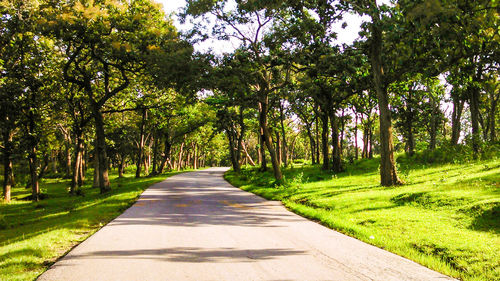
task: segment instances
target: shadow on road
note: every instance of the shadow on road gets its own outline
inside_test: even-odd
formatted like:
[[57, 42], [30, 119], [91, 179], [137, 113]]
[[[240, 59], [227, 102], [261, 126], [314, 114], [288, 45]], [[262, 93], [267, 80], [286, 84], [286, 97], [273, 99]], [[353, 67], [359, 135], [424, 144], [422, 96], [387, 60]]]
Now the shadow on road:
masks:
[[72, 255], [69, 259], [81, 259], [89, 258], [93, 259], [100, 258], [105, 259], [109, 258], [118, 259], [154, 259], [162, 261], [175, 262], [193, 262], [197, 263], [204, 262], [218, 263], [231, 262], [252, 262], [258, 260], [265, 260], [280, 256], [304, 254], [306, 252], [289, 249], [247, 249], [225, 248], [210, 249], [189, 247], [174, 247], [176, 248], [154, 249], [124, 250], [110, 251], [95, 251], [80, 255]]
[[273, 211], [280, 203], [265, 200], [231, 186], [220, 177], [213, 177], [212, 174], [222, 174], [222, 172], [214, 171], [199, 171], [195, 173], [187, 173], [170, 178], [167, 185], [163, 182], [150, 187], [141, 197], [138, 202], [121, 216], [109, 224], [110, 227], [128, 225], [161, 225], [166, 227], [183, 226], [181, 227], [191, 226], [222, 225], [268, 227], [278, 227], [284, 223], [297, 220], [297, 216], [287, 215]]

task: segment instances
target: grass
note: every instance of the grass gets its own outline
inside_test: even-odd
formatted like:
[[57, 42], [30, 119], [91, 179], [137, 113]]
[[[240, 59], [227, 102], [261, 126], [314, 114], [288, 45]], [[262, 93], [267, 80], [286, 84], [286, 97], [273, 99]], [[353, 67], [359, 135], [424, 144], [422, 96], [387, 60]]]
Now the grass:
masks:
[[84, 196], [69, 196], [68, 192], [69, 180], [57, 179], [46, 179], [41, 182], [42, 192], [47, 195], [46, 199], [35, 203], [21, 199], [30, 195], [30, 190], [20, 187], [12, 190], [13, 200], [10, 204], [0, 203], [0, 280], [33, 280], [73, 247], [84, 240], [133, 204], [147, 187], [179, 172], [174, 172], [152, 177], [148, 177], [136, 179], [132, 171], [123, 178], [117, 178], [117, 175], [111, 175], [112, 192], [103, 195], [99, 193], [99, 189], [87, 185], [82, 188]]
[[292, 211], [306, 217], [317, 221], [326, 226], [413, 260], [432, 269], [463, 280], [500, 280], [500, 160], [494, 160], [455, 164], [426, 165], [410, 161], [401, 161], [399, 171], [406, 184], [402, 186], [392, 187], [379, 186], [378, 159], [369, 160], [365, 159], [348, 166], [347, 171], [336, 175], [321, 171], [319, 166], [301, 165], [284, 170], [286, 185], [275, 186], [271, 172], [260, 173], [254, 168], [246, 168], [239, 175], [230, 170], [225, 176], [227, 180], [243, 189], [271, 200], [280, 200]]

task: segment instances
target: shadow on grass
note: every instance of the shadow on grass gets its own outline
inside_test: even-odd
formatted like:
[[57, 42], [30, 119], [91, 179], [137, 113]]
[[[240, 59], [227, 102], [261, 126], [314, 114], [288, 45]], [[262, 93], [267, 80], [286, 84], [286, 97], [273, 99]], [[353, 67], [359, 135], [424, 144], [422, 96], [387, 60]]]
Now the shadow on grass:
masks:
[[[22, 202], [18, 201], [10, 204], [0, 204], [0, 245], [16, 242], [31, 238], [49, 231], [66, 228], [70, 229], [82, 227], [87, 228], [94, 227], [100, 223], [108, 221], [131, 205], [139, 194], [147, 187], [162, 180], [168, 176], [174, 175], [181, 172], [173, 172], [155, 177], [149, 177], [137, 179], [130, 177], [120, 179], [116, 178], [110, 180], [113, 188], [111, 192], [100, 195], [99, 190], [88, 185], [82, 187], [85, 196], [70, 196], [67, 191], [68, 181], [55, 182], [51, 179], [48, 183], [42, 182], [41, 187], [50, 196], [46, 199], [38, 202]], [[14, 189], [18, 196], [29, 194], [30, 190], [19, 187]], [[130, 193], [138, 193], [134, 196], [126, 195]]]
[[492, 232], [496, 234], [500, 234], [500, 204], [497, 204], [492, 207], [481, 212], [476, 216], [474, 218], [470, 226], [470, 228], [474, 230], [488, 232]]

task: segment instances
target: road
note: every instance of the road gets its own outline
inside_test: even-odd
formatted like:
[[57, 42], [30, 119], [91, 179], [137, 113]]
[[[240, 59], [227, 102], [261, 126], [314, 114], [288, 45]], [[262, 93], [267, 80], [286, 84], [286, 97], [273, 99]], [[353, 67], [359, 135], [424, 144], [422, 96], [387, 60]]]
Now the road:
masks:
[[268, 201], [232, 186], [221, 178], [227, 168], [213, 168], [205, 170], [176, 175], [147, 189], [133, 206], [74, 249], [42, 275], [39, 280], [179, 280], [398, 280], [454, 280], [413, 262], [334, 231], [289, 212], [278, 202]]

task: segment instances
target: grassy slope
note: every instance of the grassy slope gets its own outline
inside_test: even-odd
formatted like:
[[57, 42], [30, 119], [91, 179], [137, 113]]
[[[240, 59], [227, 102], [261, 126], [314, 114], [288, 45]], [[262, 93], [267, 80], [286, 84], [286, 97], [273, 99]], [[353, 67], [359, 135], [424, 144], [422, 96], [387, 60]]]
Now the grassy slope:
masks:
[[395, 187], [383, 187], [379, 186], [378, 159], [362, 160], [347, 168], [347, 172], [336, 175], [319, 171], [319, 167], [301, 166], [284, 170], [287, 186], [272, 187], [272, 176], [270, 172], [262, 174], [253, 169], [245, 169], [240, 176], [231, 171], [226, 174], [226, 179], [235, 185], [271, 200], [281, 200], [291, 210], [301, 215], [318, 221], [327, 226], [362, 240], [406, 257], [435, 270], [465, 280], [500, 280], [500, 160], [495, 160], [463, 164], [434, 165], [428, 166], [411, 163], [401, 165], [400, 172], [407, 185]]
[[[44, 179], [41, 185], [42, 191], [47, 194], [48, 198], [37, 203], [29, 201], [15, 200], [10, 204], [0, 204], [0, 280], [32, 280], [47, 269], [55, 260], [63, 255], [74, 246], [84, 240], [104, 225], [127, 209], [147, 187], [176, 173], [164, 174], [160, 176], [136, 179], [131, 172], [120, 180], [115, 174], [111, 176], [112, 193], [103, 195], [99, 194], [99, 189], [83, 186], [84, 196], [69, 196], [67, 192], [69, 180], [55, 179]], [[22, 188], [13, 188], [13, 199], [19, 199], [29, 195], [30, 190]]]

